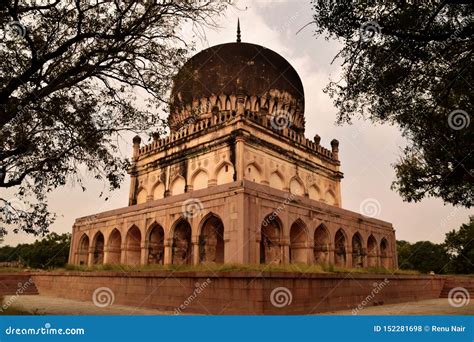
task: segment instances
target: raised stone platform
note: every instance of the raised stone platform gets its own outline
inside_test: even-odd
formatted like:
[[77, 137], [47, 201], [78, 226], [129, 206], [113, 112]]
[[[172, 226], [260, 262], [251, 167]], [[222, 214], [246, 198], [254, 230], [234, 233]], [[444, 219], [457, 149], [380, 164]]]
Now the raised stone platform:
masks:
[[354, 273], [338, 274], [307, 274], [284, 272], [261, 273], [257, 272], [176, 272], [154, 271], [150, 272], [71, 272], [37, 273], [31, 274], [41, 295], [51, 296], [86, 301], [93, 301], [94, 293], [100, 288], [108, 288], [115, 304], [125, 305], [142, 308], [150, 308], [179, 313], [220, 314], [282, 314], [286, 315], [309, 314], [338, 310], [351, 310], [356, 314], [365, 308], [371, 306], [439, 298], [446, 278], [439, 276], [426, 276], [359, 274]]

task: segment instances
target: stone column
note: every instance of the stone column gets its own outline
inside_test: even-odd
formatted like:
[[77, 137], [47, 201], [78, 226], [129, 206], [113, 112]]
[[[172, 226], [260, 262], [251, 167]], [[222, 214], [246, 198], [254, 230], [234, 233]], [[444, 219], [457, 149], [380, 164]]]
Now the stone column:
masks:
[[352, 262], [353, 261], [352, 254], [352, 248], [346, 248], [346, 263], [345, 267], [351, 268], [353, 267]]
[[170, 239], [164, 241], [164, 259], [163, 261], [164, 265], [170, 265], [172, 262], [172, 240]]
[[127, 254], [126, 256], [127, 252], [126, 243], [122, 243], [121, 246], [121, 252], [120, 263], [122, 264], [126, 264], [126, 260]]
[[197, 241], [193, 241], [192, 243], [192, 247], [193, 265], [198, 265], [199, 263], [199, 243]]
[[141, 242], [140, 246], [141, 248], [140, 261], [140, 265], [146, 265], [147, 263], [148, 254], [147, 245], [145, 242]]
[[334, 244], [330, 243], [328, 245], [328, 263], [334, 265], [335, 263], [335, 249]]
[[245, 165], [244, 164], [244, 158], [243, 153], [244, 155], [244, 138], [240, 136], [236, 138], [236, 180], [238, 181], [244, 179], [244, 169]]
[[287, 264], [291, 263], [290, 262], [290, 241], [286, 239], [282, 239], [281, 243], [282, 251], [281, 259], [282, 263]]
[[93, 258], [94, 248], [91, 246], [90, 245], [88, 252], [88, 260], [87, 265], [90, 266], [91, 266], [93, 262]]

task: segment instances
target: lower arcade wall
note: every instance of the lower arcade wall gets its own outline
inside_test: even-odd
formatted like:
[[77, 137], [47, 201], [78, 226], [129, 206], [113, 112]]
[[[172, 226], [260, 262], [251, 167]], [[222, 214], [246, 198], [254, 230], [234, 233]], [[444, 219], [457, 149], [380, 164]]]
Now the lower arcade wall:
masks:
[[354, 315], [369, 306], [439, 298], [444, 284], [444, 278], [437, 276], [383, 275], [365, 274], [306, 274], [283, 272], [268, 273], [250, 272], [185, 272], [173, 273], [160, 271], [146, 272], [117, 272], [78, 272], [36, 273], [32, 276], [40, 294], [85, 301], [99, 302], [108, 301], [117, 304], [137, 307], [152, 308], [177, 314], [210, 314], [214, 315], [235, 314], [270, 314], [280, 315], [311, 314], [336, 310], [352, 310]]

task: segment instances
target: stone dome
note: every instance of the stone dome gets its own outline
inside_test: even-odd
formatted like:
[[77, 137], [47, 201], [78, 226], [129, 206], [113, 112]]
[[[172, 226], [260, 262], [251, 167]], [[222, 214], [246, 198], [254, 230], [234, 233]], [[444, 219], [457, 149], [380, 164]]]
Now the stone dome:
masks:
[[171, 95], [170, 115], [168, 120], [172, 130], [178, 129], [186, 124], [190, 120], [195, 121], [209, 116], [216, 112], [226, 110], [231, 111], [235, 110], [239, 97], [245, 104], [245, 110], [264, 115], [270, 116], [280, 112], [288, 113], [291, 123], [290, 128], [299, 132], [304, 132], [304, 91], [302, 83], [296, 71], [287, 60], [272, 50], [254, 44], [237, 42], [217, 45], [204, 50], [195, 55], [186, 62], [175, 77]]

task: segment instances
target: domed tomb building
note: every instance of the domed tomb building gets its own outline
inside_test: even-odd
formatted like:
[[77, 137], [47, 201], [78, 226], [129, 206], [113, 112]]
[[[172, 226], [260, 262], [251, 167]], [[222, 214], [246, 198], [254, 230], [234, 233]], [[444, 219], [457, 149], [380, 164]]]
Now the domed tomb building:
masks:
[[323, 147], [317, 134], [313, 140], [305, 138], [304, 89], [297, 72], [282, 56], [262, 46], [241, 42], [239, 38], [236, 43], [221, 44], [202, 51], [190, 59], [176, 75], [171, 95], [169, 122], [170, 134], [163, 138], [156, 137], [152, 143], [143, 146], [138, 136], [133, 139], [133, 164], [130, 170], [131, 184], [127, 207], [77, 219], [74, 225], [69, 262], [73, 264], [169, 264], [236, 263], [241, 264], [324, 263], [347, 267], [397, 267], [395, 232], [390, 223], [342, 209], [340, 161], [338, 155], [339, 143], [335, 139], [330, 142], [330, 149]]

